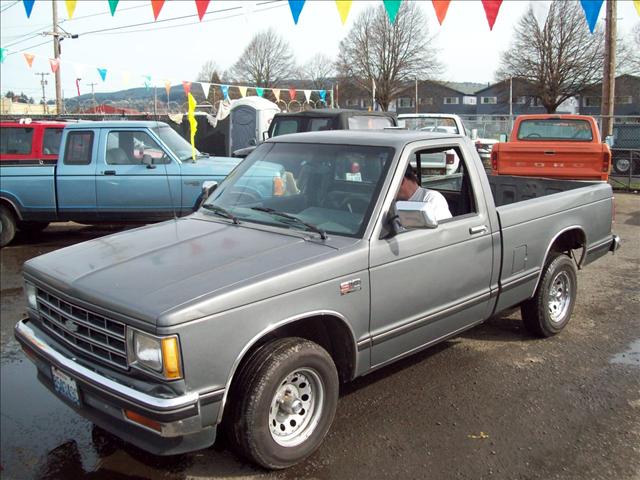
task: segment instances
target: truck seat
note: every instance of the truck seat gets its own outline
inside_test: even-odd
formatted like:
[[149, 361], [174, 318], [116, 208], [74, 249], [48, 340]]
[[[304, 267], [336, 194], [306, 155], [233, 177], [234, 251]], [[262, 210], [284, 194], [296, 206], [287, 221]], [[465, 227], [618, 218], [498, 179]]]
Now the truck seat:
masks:
[[106, 155], [106, 159], [108, 164], [121, 165], [130, 164], [131, 162], [125, 151], [121, 148], [112, 148], [107, 150]]

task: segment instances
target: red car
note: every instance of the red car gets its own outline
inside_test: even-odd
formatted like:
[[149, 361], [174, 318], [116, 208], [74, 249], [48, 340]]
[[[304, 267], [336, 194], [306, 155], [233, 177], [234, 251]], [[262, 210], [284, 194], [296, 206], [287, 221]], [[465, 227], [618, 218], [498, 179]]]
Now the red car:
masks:
[[0, 164], [4, 165], [55, 164], [57, 160], [63, 130], [67, 123], [52, 121], [31, 121], [28, 119], [17, 122], [0, 122]]

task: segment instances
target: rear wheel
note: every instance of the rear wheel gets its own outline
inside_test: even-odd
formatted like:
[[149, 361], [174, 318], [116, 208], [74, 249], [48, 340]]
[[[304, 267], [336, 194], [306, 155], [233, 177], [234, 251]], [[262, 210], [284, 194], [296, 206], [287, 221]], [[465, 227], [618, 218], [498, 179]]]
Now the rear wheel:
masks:
[[577, 295], [577, 271], [574, 261], [567, 255], [557, 252], [552, 254], [547, 262], [544, 272], [533, 298], [521, 304], [521, 312], [524, 324], [527, 330], [534, 335], [542, 337], [550, 337], [560, 332], [566, 325], [570, 319]]
[[4, 247], [12, 241], [15, 235], [16, 227], [16, 223], [15, 218], [12, 212], [4, 205], [0, 205], [0, 247]]
[[316, 343], [300, 338], [285, 338], [268, 343], [255, 353], [242, 370], [233, 390], [229, 415], [225, 419], [232, 442], [240, 453], [257, 464], [269, 469], [281, 469], [296, 464], [313, 453], [320, 445], [329, 429], [334, 417], [338, 399], [339, 383], [336, 368], [330, 355]]

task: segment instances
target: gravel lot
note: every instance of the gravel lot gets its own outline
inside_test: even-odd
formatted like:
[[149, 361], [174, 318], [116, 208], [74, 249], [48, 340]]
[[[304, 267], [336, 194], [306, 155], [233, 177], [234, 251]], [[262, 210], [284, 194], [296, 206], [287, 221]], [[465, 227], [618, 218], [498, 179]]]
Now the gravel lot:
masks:
[[1, 429], [0, 476], [4, 479], [103, 479], [308, 478], [331, 479], [359, 478], [508, 479], [640, 479], [640, 195], [618, 194], [615, 231], [624, 241], [617, 255], [608, 255], [579, 273], [579, 295], [570, 325], [557, 337], [545, 340], [532, 339], [523, 331], [518, 310], [498, 317], [456, 338], [356, 381], [343, 389], [334, 425], [320, 450], [303, 464], [283, 472], [266, 472], [245, 464], [220, 443], [208, 450], [170, 458], [154, 457], [92, 429], [92, 425], [72, 412], [36, 381], [35, 368], [24, 357], [12, 335], [12, 327], [24, 312], [20, 272], [23, 262], [31, 257], [121, 229], [61, 224], [51, 226], [37, 238], [20, 237], [1, 251]]

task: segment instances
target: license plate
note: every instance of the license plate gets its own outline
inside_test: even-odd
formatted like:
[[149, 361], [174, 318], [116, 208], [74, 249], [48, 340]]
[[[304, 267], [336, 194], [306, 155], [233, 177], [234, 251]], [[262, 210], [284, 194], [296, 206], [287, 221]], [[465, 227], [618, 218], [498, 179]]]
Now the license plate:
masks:
[[57, 394], [64, 399], [79, 407], [80, 405], [80, 398], [78, 388], [75, 380], [65, 373], [53, 366], [51, 367], [54, 390]]

